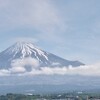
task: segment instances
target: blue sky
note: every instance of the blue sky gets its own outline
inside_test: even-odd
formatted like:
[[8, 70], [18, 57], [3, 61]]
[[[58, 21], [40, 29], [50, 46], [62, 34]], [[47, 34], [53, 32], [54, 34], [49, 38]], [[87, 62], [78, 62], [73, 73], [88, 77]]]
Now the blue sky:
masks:
[[0, 0], [0, 51], [4, 50], [6, 48], [10, 45], [11, 45], [15, 42], [20, 40], [31, 41], [33, 42], [41, 48], [47, 51], [55, 54], [67, 59], [72, 60], [79, 60], [87, 64], [91, 64], [96, 63], [100, 61], [100, 0]]

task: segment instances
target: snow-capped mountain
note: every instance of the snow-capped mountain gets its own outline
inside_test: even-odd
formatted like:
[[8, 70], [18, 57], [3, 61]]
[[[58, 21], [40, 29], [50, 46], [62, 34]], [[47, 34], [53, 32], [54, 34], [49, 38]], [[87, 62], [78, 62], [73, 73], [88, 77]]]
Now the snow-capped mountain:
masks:
[[78, 61], [72, 61], [66, 60], [53, 54], [46, 52], [40, 49], [33, 44], [32, 43], [24, 42], [18, 42], [16, 43], [2, 52], [0, 54], [0, 69], [5, 69], [5, 68], [7, 69], [12, 66], [12, 62], [16, 60], [17, 59], [33, 58], [37, 60], [39, 63], [39, 67], [54, 67], [58, 66], [59, 67], [66, 66], [68, 67], [70, 65], [74, 67], [82, 65], [84, 65], [84, 64]]

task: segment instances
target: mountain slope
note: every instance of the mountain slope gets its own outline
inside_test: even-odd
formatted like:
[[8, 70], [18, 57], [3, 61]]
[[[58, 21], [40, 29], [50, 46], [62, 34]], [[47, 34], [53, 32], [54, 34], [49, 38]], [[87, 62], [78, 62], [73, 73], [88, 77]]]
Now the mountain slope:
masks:
[[9, 69], [7, 68], [11, 67], [12, 62], [17, 59], [22, 59], [31, 57], [32, 58], [36, 59], [39, 63], [39, 67], [57, 67], [55, 66], [61, 67], [65, 66], [68, 67], [70, 65], [74, 67], [82, 65], [84, 65], [84, 64], [78, 61], [72, 61], [66, 60], [53, 54], [46, 52], [40, 49], [35, 46], [33, 45], [35, 44], [24, 42], [18, 42], [16, 43], [2, 52], [0, 54], [0, 69], [6, 69], [4, 68]]

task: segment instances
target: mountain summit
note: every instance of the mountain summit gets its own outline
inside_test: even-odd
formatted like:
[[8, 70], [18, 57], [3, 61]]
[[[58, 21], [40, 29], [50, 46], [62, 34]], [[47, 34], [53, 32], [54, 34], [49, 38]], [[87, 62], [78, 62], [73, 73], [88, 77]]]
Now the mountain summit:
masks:
[[4, 69], [12, 66], [12, 62], [16, 60], [16, 59], [20, 59], [21, 60], [27, 58], [31, 58], [36, 59], [39, 63], [39, 67], [54, 67], [58, 66], [56, 67], [61, 67], [65, 66], [67, 67], [71, 65], [71, 66], [76, 67], [81, 65], [85, 65], [84, 64], [78, 61], [70, 61], [57, 56], [53, 54], [52, 54], [40, 49], [33, 44], [34, 43], [26, 42], [18, 42], [16, 43], [0, 53], [0, 69]]

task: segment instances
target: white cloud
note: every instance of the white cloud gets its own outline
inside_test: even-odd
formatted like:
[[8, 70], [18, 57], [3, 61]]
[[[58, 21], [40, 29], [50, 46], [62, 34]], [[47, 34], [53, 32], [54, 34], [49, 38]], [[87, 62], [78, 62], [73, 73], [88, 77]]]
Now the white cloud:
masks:
[[16, 59], [12, 61], [11, 65], [12, 67], [7, 70], [9, 70], [11, 74], [15, 74], [18, 73], [16, 74], [22, 73], [26, 73], [24, 72], [31, 71], [33, 69], [38, 68], [39, 63], [38, 62], [38, 61], [30, 57], [26, 57], [28, 58], [18, 59]]
[[5, 69], [1, 69], [0, 72], [0, 76], [9, 76], [10, 75], [10, 71]]
[[47, 75], [57, 75], [55, 74], [62, 75], [74, 75], [89, 76], [100, 76], [100, 64], [96, 64], [94, 65], [88, 65], [76, 67], [72, 67], [70, 65], [69, 68], [65, 67], [61, 67], [63, 68], [59, 67], [52, 68], [50, 67], [42, 67], [41, 70], [38, 70], [34, 69], [30, 72], [27, 72], [22, 75], [42, 75], [40, 74]]
[[100, 63], [92, 65], [88, 65], [76, 67], [73, 67], [69, 66], [69, 68], [65, 66], [63, 67], [52, 67], [54, 68], [50, 67], [43, 67], [39, 68], [38, 66], [39, 64], [37, 63], [39, 62], [34, 59], [29, 58], [29, 59], [27, 58], [22, 60], [20, 59], [19, 59], [15, 61], [12, 63], [12, 67], [8, 69], [1, 69], [0, 72], [0, 76], [8, 76], [13, 75], [28, 76], [43, 75], [73, 75], [88, 76], [100, 76]]
[[17, 59], [13, 60], [11, 64], [12, 67], [23, 67], [27, 65], [28, 66], [33, 66], [34, 68], [38, 66], [39, 64], [37, 60], [33, 58], [29, 57], [25, 57], [27, 58]]
[[24, 67], [13, 67], [9, 69], [10, 72], [15, 74], [16, 73], [24, 73], [26, 71]]

